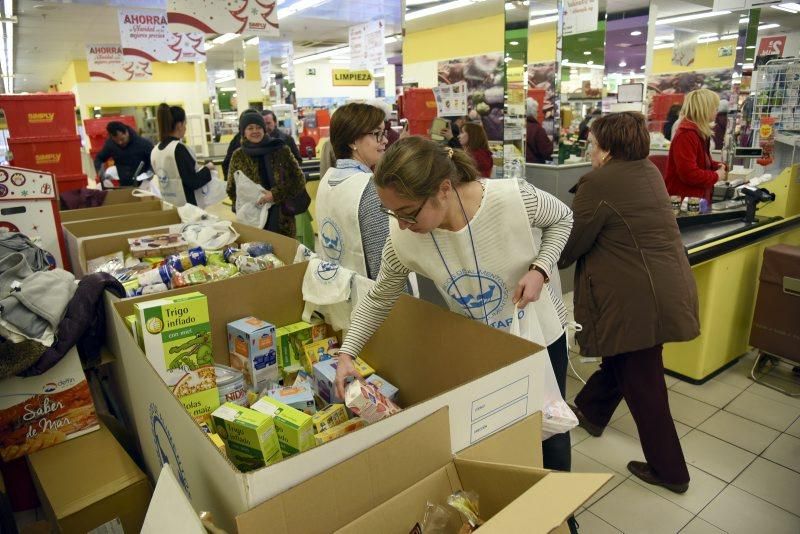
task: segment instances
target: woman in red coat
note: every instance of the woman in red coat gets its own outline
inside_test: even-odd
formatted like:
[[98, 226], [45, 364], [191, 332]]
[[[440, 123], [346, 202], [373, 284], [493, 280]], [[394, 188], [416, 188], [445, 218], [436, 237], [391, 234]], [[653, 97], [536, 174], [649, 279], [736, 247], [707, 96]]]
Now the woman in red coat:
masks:
[[459, 142], [464, 149], [474, 160], [480, 176], [490, 178], [493, 165], [492, 153], [489, 149], [487, 136], [482, 126], [478, 124], [466, 123], [462, 128], [459, 137]]
[[676, 133], [671, 142], [665, 177], [666, 186], [669, 194], [682, 197], [701, 197], [710, 201], [714, 183], [726, 178], [726, 172], [723, 164], [712, 160], [710, 152], [710, 142], [713, 135], [711, 125], [715, 120], [719, 104], [719, 95], [707, 89], [700, 89], [686, 94], [681, 113], [681, 120]]

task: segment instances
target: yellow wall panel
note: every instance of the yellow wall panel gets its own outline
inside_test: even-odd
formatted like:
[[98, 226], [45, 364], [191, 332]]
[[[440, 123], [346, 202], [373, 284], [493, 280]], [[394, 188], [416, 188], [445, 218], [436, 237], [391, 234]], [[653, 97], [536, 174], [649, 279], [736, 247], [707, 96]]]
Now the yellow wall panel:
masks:
[[491, 52], [502, 52], [504, 48], [504, 35], [505, 19], [504, 14], [478, 19], [417, 32], [411, 32], [406, 35], [403, 42], [403, 58], [404, 64], [408, 64], [443, 59], [473, 56]]

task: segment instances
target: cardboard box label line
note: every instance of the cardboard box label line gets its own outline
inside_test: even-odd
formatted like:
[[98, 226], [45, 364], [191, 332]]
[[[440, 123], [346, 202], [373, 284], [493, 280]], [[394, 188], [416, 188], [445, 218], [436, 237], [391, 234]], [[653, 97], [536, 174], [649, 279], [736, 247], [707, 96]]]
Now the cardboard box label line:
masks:
[[490, 394], [475, 400], [472, 404], [472, 420], [475, 421], [494, 413], [526, 396], [529, 384], [528, 377], [524, 377], [516, 381], [500, 388]]
[[524, 418], [529, 415], [528, 406], [528, 398], [527, 395], [495, 412], [491, 415], [472, 424], [470, 432], [470, 443], [473, 444], [490, 435]]

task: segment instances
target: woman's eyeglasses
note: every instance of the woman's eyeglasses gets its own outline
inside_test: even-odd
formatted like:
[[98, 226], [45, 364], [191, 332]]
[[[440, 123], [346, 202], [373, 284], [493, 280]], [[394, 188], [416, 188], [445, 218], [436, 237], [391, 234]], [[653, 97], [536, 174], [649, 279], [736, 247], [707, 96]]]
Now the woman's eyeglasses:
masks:
[[417, 224], [417, 218], [426, 204], [428, 199], [427, 196], [419, 207], [413, 214], [405, 215], [400, 215], [387, 208], [380, 206], [380, 211], [388, 216], [392, 217], [398, 220], [398, 221], [413, 225]]
[[379, 143], [383, 140], [388, 138], [387, 134], [385, 130], [385, 129], [364, 133], [363, 135], [372, 135], [375, 139], [376, 142]]

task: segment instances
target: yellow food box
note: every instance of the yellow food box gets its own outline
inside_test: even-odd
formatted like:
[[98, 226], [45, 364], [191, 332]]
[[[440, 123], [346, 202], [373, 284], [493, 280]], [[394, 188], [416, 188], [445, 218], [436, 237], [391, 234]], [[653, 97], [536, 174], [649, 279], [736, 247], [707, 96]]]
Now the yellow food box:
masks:
[[227, 454], [232, 463], [243, 472], [249, 471], [273, 464], [283, 459], [273, 418], [269, 415], [228, 402], [216, 409], [212, 415], [215, 429], [227, 446]]
[[311, 416], [273, 398], [269, 397], [263, 397], [250, 407], [251, 409], [269, 416], [273, 419], [283, 457], [287, 458], [292, 455], [311, 449], [315, 446], [314, 433], [314, 428]]
[[313, 365], [324, 359], [333, 358], [329, 351], [338, 344], [338, 339], [335, 337], [330, 337], [319, 341], [309, 343], [304, 346], [304, 352], [301, 358], [301, 362], [304, 368], [307, 373], [313, 373]]
[[332, 404], [312, 416], [313, 421], [316, 432], [320, 433], [330, 429], [348, 421], [348, 414], [344, 404]]
[[347, 434], [358, 430], [368, 425], [363, 419], [355, 418], [346, 422], [314, 435], [317, 445], [320, 445], [329, 442]]

